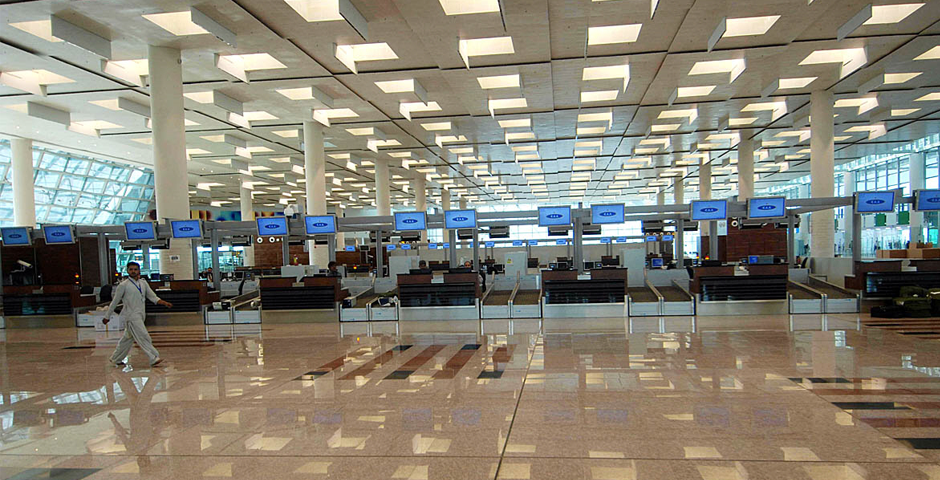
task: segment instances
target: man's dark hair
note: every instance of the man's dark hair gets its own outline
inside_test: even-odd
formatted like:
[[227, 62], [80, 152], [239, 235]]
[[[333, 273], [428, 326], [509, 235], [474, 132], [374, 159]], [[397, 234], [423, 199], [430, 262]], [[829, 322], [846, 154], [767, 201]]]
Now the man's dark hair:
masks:
[[131, 266], [135, 266], [139, 268], [140, 268], [140, 264], [134, 261], [132, 261], [127, 263], [126, 268], [130, 268]]
[[333, 268], [333, 267], [338, 265], [336, 261], [330, 261], [328, 264], [328, 268]]
[[419, 268], [426, 268], [427, 264], [428, 263], [424, 260], [420, 260], [419, 263]]

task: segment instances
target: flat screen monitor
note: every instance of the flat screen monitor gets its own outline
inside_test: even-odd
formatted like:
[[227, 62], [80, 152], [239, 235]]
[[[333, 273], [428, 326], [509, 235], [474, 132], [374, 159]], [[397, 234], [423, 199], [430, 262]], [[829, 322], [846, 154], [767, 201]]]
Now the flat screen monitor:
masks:
[[521, 240], [513, 240], [512, 245], [514, 247], [519, 247], [524, 246], [524, 242]]
[[935, 211], [940, 210], [940, 190], [917, 190], [915, 193], [914, 211]]
[[446, 229], [477, 228], [477, 223], [476, 210], [453, 210], [451, 211], [444, 211], [444, 220]]
[[31, 245], [31, 238], [30, 229], [27, 227], [9, 227], [0, 229], [0, 236], [2, 236], [2, 241], [4, 246], [27, 246]]
[[650, 235], [651, 236], [646, 236], [645, 241], [648, 242], [654, 242], [658, 241], [658, 238], [659, 237]]
[[559, 239], [557, 240], [556, 241], [556, 245], [567, 245], [567, 239]]
[[757, 255], [749, 255], [748, 258], [748, 264], [755, 265], [759, 263], [759, 256]]
[[528, 245], [531, 246], [537, 246], [538, 244], [538, 240], [528, 240]]
[[591, 224], [615, 224], [624, 223], [624, 204], [610, 204], [608, 205], [592, 205], [591, 209], [592, 215], [592, 219]]
[[660, 239], [664, 242], [669, 242], [674, 241], [674, 236], [672, 235], [663, 235]]
[[426, 212], [397, 212], [394, 214], [395, 226], [395, 231], [418, 231], [427, 229]]
[[288, 222], [288, 218], [284, 216], [274, 216], [270, 217], [258, 217], [256, 220], [259, 235], [264, 236], [285, 236], [289, 235]]
[[394, 244], [388, 244], [390, 245], [386, 245], [386, 249], [389, 251], [395, 250], [398, 247]]
[[571, 210], [569, 206], [564, 206], [562, 207], [539, 207], [538, 211], [539, 219], [539, 226], [544, 227], [548, 226], [569, 225], [571, 224]]
[[126, 222], [125, 226], [126, 240], [156, 240], [156, 224], [153, 222]]
[[356, 251], [356, 247], [354, 246], [346, 246], [345, 249], [345, 251], [350, 252], [354, 252]]
[[322, 216], [305, 216], [305, 224], [306, 234], [309, 235], [325, 234], [336, 233], [336, 218], [332, 215], [326, 215]]
[[47, 244], [70, 244], [75, 243], [74, 227], [70, 225], [44, 225], [42, 229], [46, 245]]
[[701, 221], [724, 220], [727, 218], [727, 202], [724, 200], [702, 200], [698, 201], [693, 201], [690, 208], [691, 218], [694, 221]]
[[428, 249], [438, 249], [438, 244], [436, 243], [429, 243], [428, 245]]
[[202, 225], [200, 220], [171, 220], [171, 234], [173, 238], [178, 239], [202, 238], [203, 234], [202, 229]]
[[786, 217], [786, 201], [785, 197], [766, 197], [764, 198], [752, 198], [748, 199], [748, 210], [747, 217], [750, 219], [765, 219], [782, 218]]
[[403, 250], [411, 250], [412, 248], [413, 247], [409, 244], [403, 244], [399, 247]]
[[488, 241], [484, 243], [484, 245], [485, 247], [490, 248], [495, 247], [495, 242], [489, 241]]
[[611, 242], [611, 238], [609, 237], [603, 237], [600, 239], [600, 243], [603, 244], [610, 244]]
[[651, 264], [652, 268], [661, 268], [664, 266], [664, 262], [663, 258], [652, 258], [651, 260]]
[[890, 212], [894, 210], [895, 196], [895, 191], [884, 191], [882, 192], [857, 192], [855, 195], [855, 213], [875, 213]]

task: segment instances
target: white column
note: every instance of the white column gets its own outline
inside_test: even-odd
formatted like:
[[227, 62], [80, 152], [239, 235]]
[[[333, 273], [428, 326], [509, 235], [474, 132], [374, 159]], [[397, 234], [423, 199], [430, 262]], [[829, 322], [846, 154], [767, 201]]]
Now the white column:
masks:
[[34, 185], [34, 171], [32, 147], [32, 141], [28, 139], [14, 138], [11, 141], [11, 156], [14, 220], [14, 225], [32, 227], [36, 225]]
[[[813, 198], [832, 197], [834, 192], [834, 153], [833, 94], [825, 91], [816, 91], [811, 93], [811, 160], [810, 164], [811, 174], [811, 193]], [[830, 258], [834, 256], [834, 213], [832, 209], [813, 212], [810, 217], [812, 225], [810, 255], [819, 258]]]
[[738, 201], [744, 201], [754, 196], [754, 141], [750, 139], [751, 133], [748, 131], [741, 131], [741, 140], [738, 146], [738, 162], [737, 166], [738, 174]]
[[674, 185], [674, 204], [685, 204], [685, 198], [684, 179], [680, 177], [675, 180]]
[[[699, 200], [710, 200], [712, 192], [712, 167], [711, 163], [704, 163], [700, 165], [698, 175], [699, 173]], [[709, 233], [709, 226], [710, 222], [699, 222], [699, 229], [700, 237], [706, 237]], [[699, 255], [704, 257], [705, 252], [702, 252], [700, 247]]]
[[[843, 256], [848, 256], [851, 248], [854, 214], [852, 205], [844, 207], [843, 231], [844, 247]], [[849, 171], [844, 173], [843, 177], [844, 189], [844, 196], [850, 197], [855, 193], [856, 181], [855, 171]]]
[[[912, 194], [913, 191], [926, 188], [925, 176], [926, 172], [925, 157], [924, 153], [915, 153], [910, 155], [909, 160], [910, 170], [909, 174]], [[924, 220], [924, 213], [916, 211], [912, 208], [910, 210], [910, 231], [911, 245], [915, 246], [916, 242], [921, 242], [926, 241], [923, 230]]]
[[468, 205], [466, 198], [462, 197], [460, 197], [458, 201], [460, 211], [461, 210], [466, 210]]
[[[802, 241], [804, 246], [810, 244], [810, 237], [811, 221], [810, 217], [804, 214], [801, 217], [799, 231], [799, 237]], [[810, 186], [806, 184], [799, 186], [799, 191], [798, 198], [810, 198]], [[805, 254], [802, 250], [796, 253], [801, 257]]]
[[[311, 120], [303, 122], [304, 144], [304, 164], [306, 199], [306, 212], [310, 215], [323, 215], [327, 214], [326, 199], [326, 166], [324, 146], [324, 135], [322, 126], [317, 122]], [[307, 242], [309, 254], [309, 265], [316, 265], [320, 268], [326, 268], [329, 261], [329, 251], [328, 246], [315, 246], [313, 240]]]
[[[149, 46], [148, 51], [154, 172], [156, 209], [158, 220], [191, 218], [188, 184], [183, 98], [182, 71], [180, 50], [168, 47]], [[161, 273], [174, 275], [177, 280], [193, 278], [192, 240], [172, 240], [169, 249], [159, 251]]]
[[661, 206], [666, 204], [665, 203], [665, 192], [664, 190], [660, 190], [657, 195], [657, 205]]
[[451, 209], [451, 195], [449, 191], [450, 190], [442, 189], [441, 194], [441, 203], [442, 209], [446, 211]]
[[[336, 251], [342, 251], [345, 246], [345, 233], [343, 232], [337, 231], [336, 236]], [[345, 217], [345, 208], [341, 205], [337, 205], [335, 211], [336, 216], [338, 220]]]
[[[254, 221], [255, 217], [253, 206], [253, 201], [251, 193], [251, 189], [246, 187], [244, 182], [240, 188], [240, 211], [242, 221]], [[244, 266], [254, 266], [254, 254], [253, 247], [243, 247], [244, 262]]]
[[387, 160], [375, 159], [375, 185], [377, 216], [387, 216], [391, 215], [391, 196], [389, 178], [389, 169]]
[[[417, 211], [427, 212], [427, 198], [426, 177], [422, 174], [417, 174], [417, 177], [414, 179], [413, 186], [415, 194], [415, 206]], [[427, 242], [427, 230], [421, 232], [421, 242]]]

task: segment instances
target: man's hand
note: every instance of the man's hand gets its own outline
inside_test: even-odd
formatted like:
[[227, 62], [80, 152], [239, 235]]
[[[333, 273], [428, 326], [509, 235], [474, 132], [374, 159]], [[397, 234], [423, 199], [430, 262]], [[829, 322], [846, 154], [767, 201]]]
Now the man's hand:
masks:
[[110, 319], [108, 318], [104, 318], [102, 321], [103, 324], [107, 325], [109, 323]]
[[163, 300], [159, 300], [156, 304], [161, 305], [168, 308], [172, 308], [173, 306], [173, 304], [169, 302]]

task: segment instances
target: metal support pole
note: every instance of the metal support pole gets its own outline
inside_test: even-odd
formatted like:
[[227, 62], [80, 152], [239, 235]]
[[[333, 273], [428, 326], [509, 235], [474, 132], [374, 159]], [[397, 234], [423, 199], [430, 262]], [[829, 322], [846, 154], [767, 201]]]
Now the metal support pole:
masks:
[[675, 256], [678, 268], [683, 268], [684, 264], [684, 219], [678, 217], [677, 222], [677, 227], [674, 244], [675, 246]]
[[98, 245], [98, 254], [100, 282], [101, 286], [107, 285], [111, 283], [110, 274], [110, 260], [107, 237], [103, 231], [99, 231], [97, 235]]
[[710, 221], [709, 228], [709, 258], [712, 260], [718, 260], [719, 255], [718, 242], [718, 221]]
[[[531, 252], [531, 245], [528, 244], [528, 242], [526, 242], [525, 246], [527, 258], [526, 260], [527, 264], [526, 265], [528, 265], [528, 258], [530, 258], [532, 257]], [[527, 266], [525, 267], [528, 268]]]
[[[282, 265], [290, 265], [290, 256], [289, 241], [289, 237], [281, 237], [282, 251]], [[312, 254], [312, 252], [309, 253]]]
[[336, 261], [336, 238], [335, 234], [329, 234], [328, 237], [328, 248], [329, 254], [328, 259], [332, 262]]
[[473, 230], [473, 265], [474, 271], [479, 272], [480, 270], [479, 244], [479, 230], [475, 227]]
[[853, 275], [858, 273], [856, 271], [858, 263], [861, 259], [862, 216], [853, 212], [852, 237], [852, 261], [853, 259], [852, 271]]
[[199, 261], [198, 254], [199, 240], [190, 240], [192, 250], [193, 272], [193, 279], [199, 279]]
[[219, 233], [216, 228], [212, 228], [210, 235], [211, 248], [213, 280], [213, 290], [217, 291], [221, 291], [221, 279], [222, 277], [220, 269], [219, 254]]
[[[142, 252], [142, 263], [141, 270], [147, 272], [147, 274], [151, 273], [150, 270], [150, 261], [149, 256], [150, 258], [149, 251], [150, 249], [148, 244], [144, 243], [141, 250]], [[163, 265], [161, 265], [162, 270]]]
[[448, 237], [450, 246], [449, 253], [449, 258], [450, 268], [457, 268], [457, 238], [455, 230], [448, 230]]
[[787, 232], [787, 262], [790, 267], [796, 267], [795, 256], [795, 219], [794, 214], [787, 215], [787, 225], [788, 223]]
[[574, 223], [574, 258], [573, 260], [576, 264], [577, 270], [579, 274], [584, 274], [583, 248], [583, 224], [581, 216], [576, 216]]
[[377, 230], [376, 233], [375, 247], [376, 249], [376, 277], [379, 278], [384, 277], [384, 250], [382, 242], [382, 230]]

